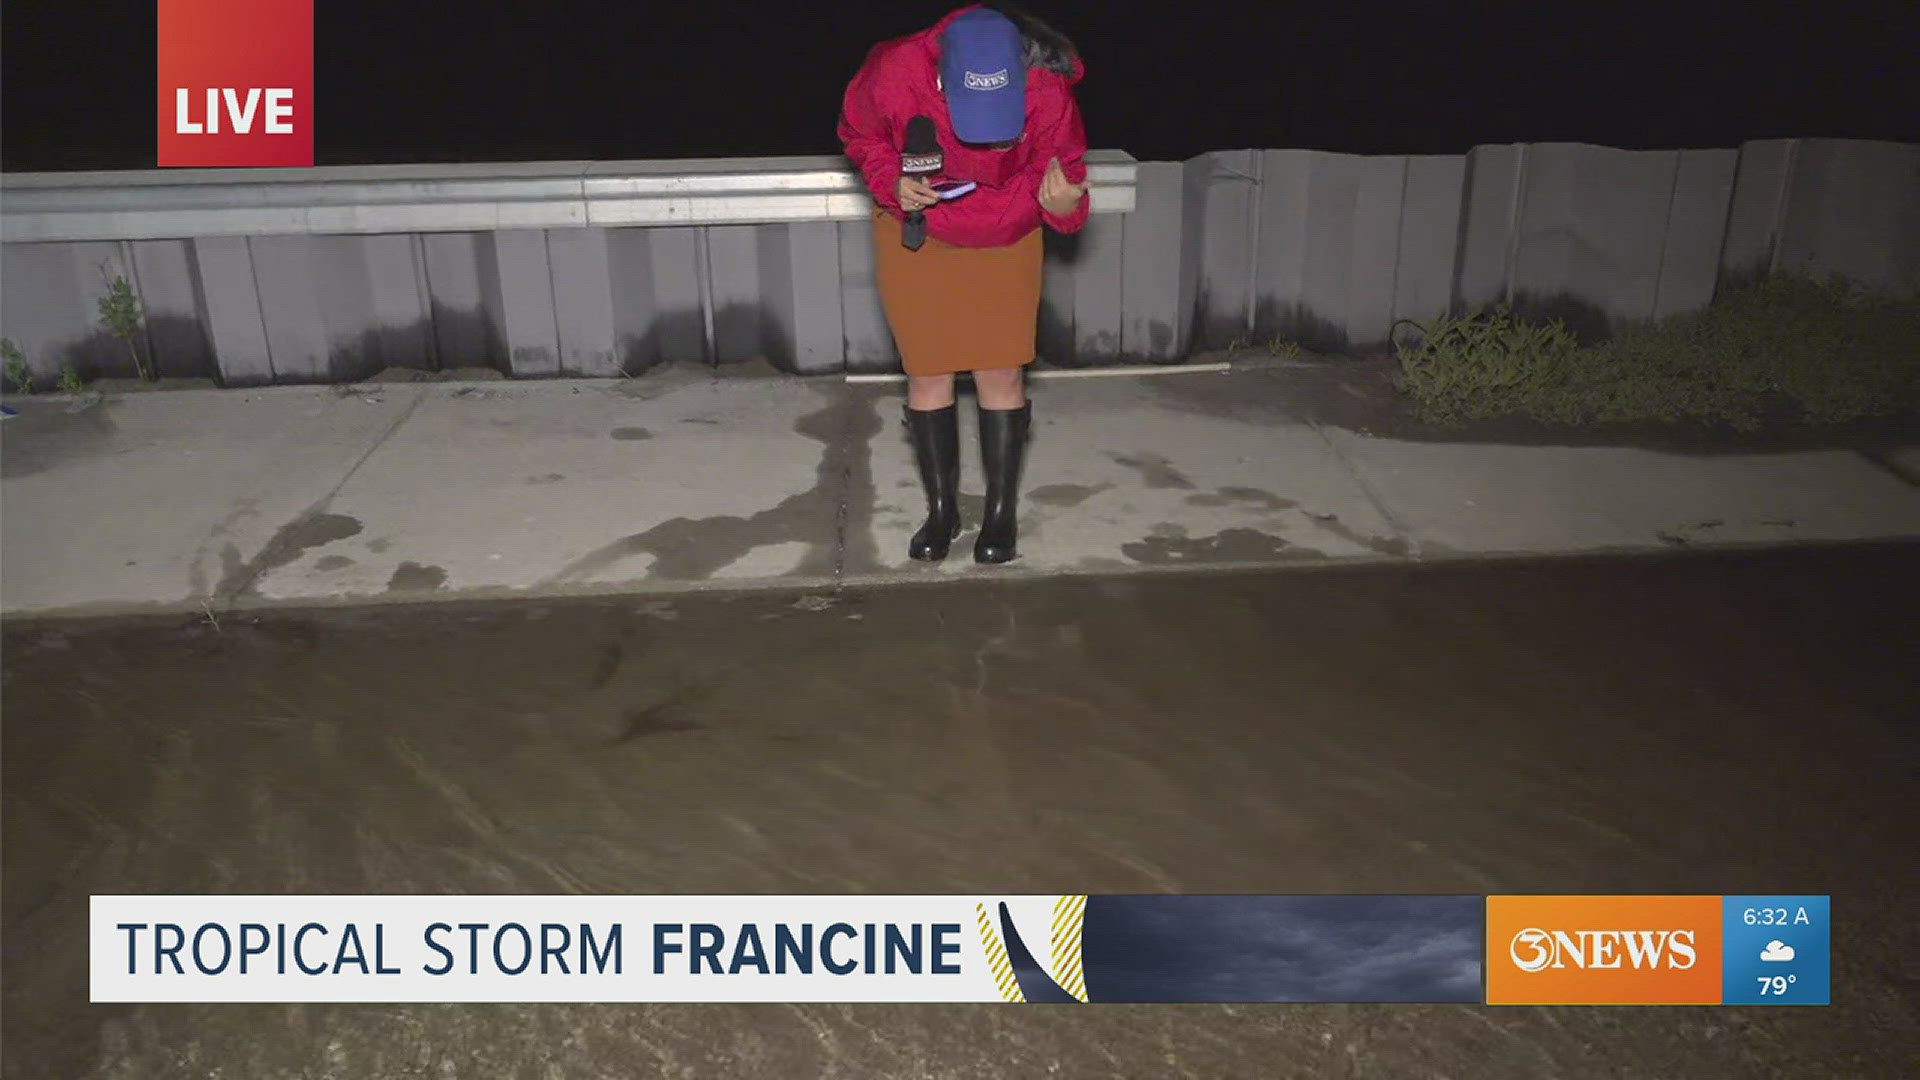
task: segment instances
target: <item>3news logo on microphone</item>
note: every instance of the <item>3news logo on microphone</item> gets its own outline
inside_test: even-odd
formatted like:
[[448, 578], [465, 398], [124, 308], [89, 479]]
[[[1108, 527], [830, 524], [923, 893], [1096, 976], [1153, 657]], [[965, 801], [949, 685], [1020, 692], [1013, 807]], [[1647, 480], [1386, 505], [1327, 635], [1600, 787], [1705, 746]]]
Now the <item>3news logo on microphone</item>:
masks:
[[[909, 177], [926, 178], [939, 175], [944, 167], [944, 153], [937, 140], [937, 131], [931, 118], [921, 115], [912, 118], [907, 125], [902, 161], [902, 174]], [[918, 250], [925, 242], [927, 229], [924, 211], [916, 210], [907, 214], [902, 237], [904, 246], [911, 250]]]
[[162, 167], [311, 167], [314, 162], [314, 0], [159, 0], [157, 51], [158, 91], [157, 164]]

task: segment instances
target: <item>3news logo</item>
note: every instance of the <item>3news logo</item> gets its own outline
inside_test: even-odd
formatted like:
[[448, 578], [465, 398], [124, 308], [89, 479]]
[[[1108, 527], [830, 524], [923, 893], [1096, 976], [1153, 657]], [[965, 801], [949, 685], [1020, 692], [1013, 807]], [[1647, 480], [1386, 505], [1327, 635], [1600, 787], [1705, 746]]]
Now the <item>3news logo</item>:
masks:
[[1682, 896], [1490, 896], [1487, 901], [1486, 1002], [1495, 1005], [1547, 1005], [1828, 1004], [1828, 897]]
[[1688, 929], [1670, 930], [1545, 930], [1528, 927], [1516, 933], [1508, 951], [1516, 966], [1526, 972], [1571, 966], [1586, 969], [1628, 968], [1634, 970], [1670, 969], [1687, 971], [1698, 962], [1694, 931]]
[[313, 0], [158, 0], [158, 95], [157, 162], [162, 167], [308, 167], [314, 163], [314, 35]]

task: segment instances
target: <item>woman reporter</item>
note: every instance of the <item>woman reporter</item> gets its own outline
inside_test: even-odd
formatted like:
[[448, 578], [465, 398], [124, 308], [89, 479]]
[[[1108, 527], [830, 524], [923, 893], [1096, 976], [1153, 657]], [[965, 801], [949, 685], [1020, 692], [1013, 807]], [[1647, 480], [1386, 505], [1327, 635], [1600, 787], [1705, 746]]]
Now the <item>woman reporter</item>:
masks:
[[[928, 517], [909, 544], [913, 559], [942, 560], [959, 532], [956, 372], [971, 372], [976, 389], [986, 504], [974, 554], [979, 563], [1005, 563], [1016, 554], [1018, 484], [1032, 416], [1023, 385], [1023, 367], [1033, 361], [1042, 277], [1042, 225], [1067, 234], [1081, 230], [1088, 215], [1084, 129], [1072, 89], [1085, 71], [1072, 44], [1039, 21], [1000, 5], [974, 5], [955, 11], [927, 30], [875, 46], [846, 90], [837, 132], [873, 194], [877, 274], [881, 299], [908, 377], [906, 422], [928, 504]], [[974, 183], [968, 192], [945, 199], [927, 179], [902, 170], [909, 123], [919, 116], [931, 119], [943, 157], [944, 179]], [[924, 215], [925, 244], [906, 247], [906, 218]]]

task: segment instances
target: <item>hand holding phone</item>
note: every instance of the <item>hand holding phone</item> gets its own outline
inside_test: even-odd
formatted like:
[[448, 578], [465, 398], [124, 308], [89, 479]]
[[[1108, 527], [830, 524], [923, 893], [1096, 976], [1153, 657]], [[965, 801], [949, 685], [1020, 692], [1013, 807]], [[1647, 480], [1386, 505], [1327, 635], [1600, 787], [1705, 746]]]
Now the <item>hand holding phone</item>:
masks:
[[934, 182], [931, 186], [942, 200], [948, 200], [962, 196], [974, 190], [977, 186], [977, 182], [944, 179]]

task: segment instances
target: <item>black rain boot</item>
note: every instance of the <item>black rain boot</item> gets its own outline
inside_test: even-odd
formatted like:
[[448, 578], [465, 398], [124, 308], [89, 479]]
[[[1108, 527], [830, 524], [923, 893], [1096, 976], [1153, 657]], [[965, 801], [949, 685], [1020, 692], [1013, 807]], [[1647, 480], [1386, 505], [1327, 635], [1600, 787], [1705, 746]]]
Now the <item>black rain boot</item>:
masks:
[[952, 541], [961, 530], [958, 502], [959, 465], [957, 421], [957, 406], [951, 405], [941, 409], [926, 411], [906, 409], [906, 423], [928, 505], [928, 518], [910, 541], [909, 554], [914, 560], [937, 561], [946, 558]]
[[1017, 502], [1022, 464], [1030, 426], [1031, 406], [1030, 402], [1017, 409], [1005, 410], [978, 409], [983, 470], [986, 483], [985, 509], [975, 548], [975, 560], [980, 563], [1005, 563], [1015, 558], [1017, 534]]

